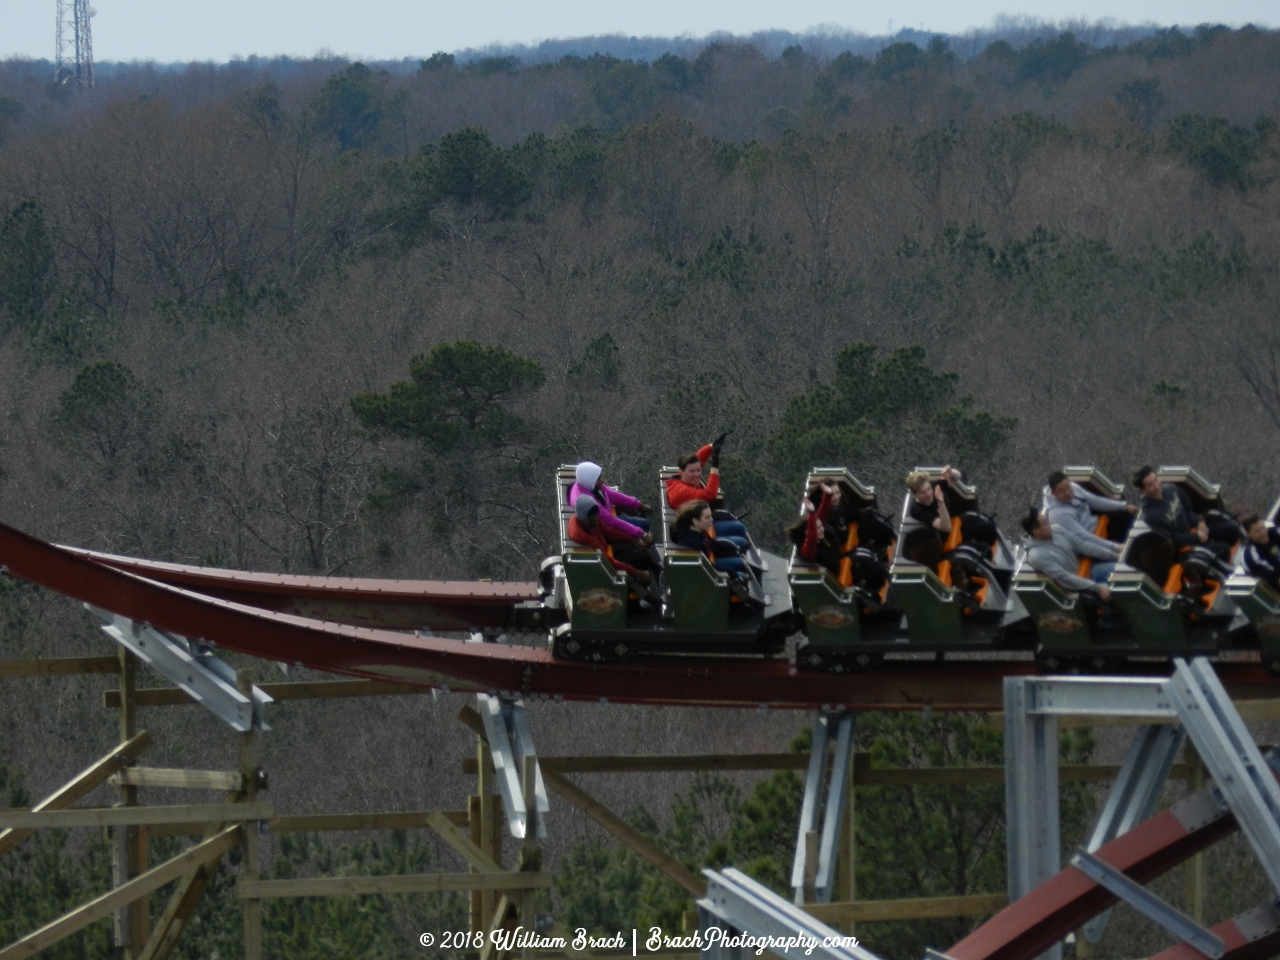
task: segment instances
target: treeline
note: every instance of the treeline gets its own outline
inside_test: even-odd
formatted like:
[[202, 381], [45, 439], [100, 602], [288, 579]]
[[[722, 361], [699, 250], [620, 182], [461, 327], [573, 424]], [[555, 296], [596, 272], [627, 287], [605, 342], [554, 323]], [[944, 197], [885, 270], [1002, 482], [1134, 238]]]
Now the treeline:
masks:
[[[820, 119], [834, 129], [895, 124], [914, 130], [1033, 110], [1074, 124], [1117, 112], [1151, 124], [1191, 111], [1244, 123], [1275, 112], [1277, 78], [1275, 32], [1205, 25], [1193, 30], [1119, 31], [1081, 24], [1075, 34], [1011, 25], [1004, 38], [931, 36], [905, 30], [893, 42], [798, 36], [785, 48], [771, 35], [749, 43], [727, 39], [638, 47], [652, 56], [568, 53], [551, 60], [523, 62], [516, 52], [495, 51], [463, 60], [442, 52], [421, 61], [375, 65], [368, 69], [385, 90], [389, 135], [377, 146], [388, 154], [402, 154], [463, 126], [483, 126], [498, 144], [510, 145], [535, 132], [547, 135], [586, 123], [611, 132], [661, 112], [687, 115], [705, 134], [724, 140], [775, 140], [788, 126]], [[330, 78], [356, 66], [340, 59], [251, 59], [221, 65], [193, 63], [180, 69], [144, 64], [111, 66], [88, 95], [52, 85], [49, 63], [11, 60], [0, 64], [0, 141], [78, 121], [118, 99], [161, 98], [173, 109], [190, 110], [275, 82], [292, 108], [312, 96]]]
[[[762, 141], [712, 138], [698, 119], [635, 92], [702, 89], [751, 52], [714, 49], [696, 59], [493, 72], [546, 104], [542, 82], [559, 71], [628, 71], [644, 83], [615, 88], [641, 118], [617, 127], [581, 125], [502, 144], [474, 125], [409, 148], [406, 90], [356, 64], [308, 92], [269, 83], [182, 111], [158, 97], [84, 104], [71, 121], [11, 139], [0, 156], [0, 317], [9, 411], [0, 450], [8, 515], [53, 535], [149, 556], [278, 569], [525, 577], [552, 545], [548, 474], [558, 460], [597, 457], [614, 480], [651, 497], [655, 467], [724, 429], [735, 429], [726, 477], [739, 506], [757, 509], [757, 537], [775, 544], [798, 476], [817, 459], [845, 463], [886, 487], [891, 510], [899, 476], [915, 462], [954, 456], [985, 489], [987, 505], [1018, 510], [1045, 471], [1065, 460], [1098, 462], [1121, 478], [1141, 459], [1192, 460], [1239, 498], [1260, 502], [1273, 495], [1269, 437], [1280, 411], [1272, 354], [1277, 244], [1273, 215], [1279, 139], [1267, 113], [1247, 122], [1170, 108], [1159, 76], [1123, 82], [1107, 93], [1108, 108], [1075, 123], [1029, 109], [992, 119], [983, 108], [926, 128], [871, 122], [866, 103], [957, 96], [953, 73], [1005, 69], [1002, 89], [1038, 91], [1135, 59], [1153, 70], [1261, 56], [1277, 38], [1251, 31], [1156, 34], [1124, 53], [1088, 51], [1067, 35], [1017, 51], [997, 44], [963, 65], [943, 45], [888, 47], [874, 61], [843, 55], [826, 66], [786, 55], [767, 70], [813, 72], [799, 112]], [[519, 408], [519, 442], [481, 433], [447, 448], [424, 427], [361, 430], [349, 399], [385, 389], [443, 343], [493, 344], [538, 370], [518, 394], [493, 394], [493, 410]], [[918, 369], [884, 403], [865, 393], [881, 368], [896, 377], [906, 356]], [[422, 73], [458, 85], [479, 74], [436, 57]], [[921, 385], [947, 371], [945, 395]]]

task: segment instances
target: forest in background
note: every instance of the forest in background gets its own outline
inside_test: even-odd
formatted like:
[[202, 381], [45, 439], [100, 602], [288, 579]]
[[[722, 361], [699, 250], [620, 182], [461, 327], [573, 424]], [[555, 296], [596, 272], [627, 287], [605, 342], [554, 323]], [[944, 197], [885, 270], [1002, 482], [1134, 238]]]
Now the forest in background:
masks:
[[[829, 58], [725, 43], [648, 62], [573, 56], [529, 67], [503, 55], [463, 62], [438, 54], [407, 75], [334, 62], [123, 73], [79, 97], [18, 62], [0, 68], [0, 519], [45, 538], [154, 559], [266, 570], [384, 576], [528, 578], [554, 545], [553, 467], [587, 457], [606, 465], [606, 479], [650, 500], [657, 467], [730, 428], [723, 474], [731, 506], [748, 510], [756, 539], [777, 544], [808, 466], [841, 462], [882, 490], [881, 509], [895, 512], [903, 473], [916, 463], [956, 462], [1007, 529], [1052, 468], [1093, 462], [1118, 481], [1143, 462], [1189, 463], [1223, 486], [1229, 505], [1258, 508], [1275, 498], [1280, 407], [1279, 300], [1280, 34], [1206, 27], [1099, 49], [1069, 33], [957, 56], [944, 37]], [[463, 790], [453, 762], [470, 748], [441, 705], [349, 704], [326, 713], [290, 706], [268, 741], [276, 802], [331, 810], [443, 805]], [[93, 682], [6, 681], [3, 760], [37, 797], [114, 742]], [[591, 724], [602, 750], [696, 741], [779, 750], [803, 719], [746, 728], [726, 717], [613, 709]], [[690, 846], [688, 808], [725, 810], [723, 788], [672, 780], [654, 785], [650, 827], [697, 858], [780, 849], [786, 832], [772, 816], [773, 849], [734, 811]], [[3, 583], [0, 637], [7, 658], [103, 649], [82, 611], [18, 584]], [[148, 724], [184, 747], [170, 762], [217, 767], [223, 736], [205, 719], [171, 716]], [[611, 856], [580, 823], [558, 835], [556, 853], [584, 879], [602, 875]], [[863, 745], [909, 763], [975, 762], [990, 743], [937, 757], [873, 723]], [[958, 872], [891, 877], [864, 895], [952, 892], [984, 854], [970, 851]], [[573, 753], [577, 708], [534, 715], [541, 749]], [[94, 852], [53, 846], [27, 865], [68, 893], [59, 864]], [[307, 846], [278, 850], [285, 871], [341, 854]], [[360, 862], [421, 863], [392, 838]], [[578, 888], [580, 916], [617, 917]], [[624, 856], [616, 889], [649, 881]], [[68, 756], [46, 758], [49, 730], [67, 735]], [[312, 732], [333, 722], [361, 732], [354, 742]], [[635, 801], [621, 784], [600, 793], [622, 810]], [[998, 888], [999, 856], [974, 875]], [[362, 772], [357, 783], [328, 771], [345, 763]], [[738, 801], [767, 802], [747, 780]], [[12, 895], [35, 888], [19, 870]], [[922, 864], [950, 862], [925, 846]]]

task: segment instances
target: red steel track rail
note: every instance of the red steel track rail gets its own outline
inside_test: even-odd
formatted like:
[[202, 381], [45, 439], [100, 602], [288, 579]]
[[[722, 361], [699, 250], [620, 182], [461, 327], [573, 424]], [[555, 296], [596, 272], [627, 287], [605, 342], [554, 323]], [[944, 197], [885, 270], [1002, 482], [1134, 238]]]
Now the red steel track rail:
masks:
[[[55, 546], [0, 523], [0, 564], [9, 574], [139, 622], [246, 654], [341, 674], [402, 682], [410, 685], [486, 691], [537, 698], [684, 706], [881, 710], [889, 709], [998, 710], [1002, 705], [1002, 677], [1035, 672], [1032, 661], [990, 660], [896, 663], [873, 672], [837, 675], [799, 671], [783, 658], [676, 657], [611, 664], [595, 664], [554, 660], [548, 650], [492, 643], [472, 643], [334, 622], [269, 608], [273, 604], [296, 603], [304, 585], [310, 598], [327, 603], [329, 594], [366, 604], [407, 602], [417, 585], [410, 581], [358, 581], [334, 578], [331, 591], [324, 578], [294, 578], [149, 564]], [[504, 610], [528, 597], [529, 585], [421, 583], [422, 597], [471, 626], [482, 626], [475, 609]], [[1223, 664], [1218, 668], [1234, 697], [1274, 696], [1275, 682], [1256, 664]], [[163, 574], [178, 584], [153, 579]], [[209, 595], [220, 590], [236, 597]]]
[[[1080, 871], [1069, 867], [1004, 909], [946, 952], [952, 960], [1029, 960], [1118, 901], [1117, 897]], [[1101, 847], [1095, 855], [1139, 883], [1144, 885], [1192, 856], [1239, 829], [1234, 815], [1218, 805], [1210, 786], [1154, 816]], [[1258, 940], [1280, 943], [1275, 931], [1256, 924], [1243, 934], [1229, 921], [1213, 931], [1240, 950]], [[1158, 955], [1166, 960], [1205, 960], [1200, 953], [1184, 945]], [[1255, 956], [1272, 956], [1275, 951], [1256, 954], [1246, 951], [1226, 954], [1234, 960], [1248, 960]]]
[[319, 620], [390, 629], [418, 629], [425, 627], [446, 632], [506, 627], [513, 604], [539, 599], [536, 583], [504, 582], [386, 580], [256, 573], [155, 562], [67, 547], [58, 547], [66, 553], [167, 584], [236, 603]]
[[[1280, 953], [1280, 910], [1271, 904], [1253, 909], [1212, 927], [1212, 932], [1224, 941], [1225, 951], [1221, 960], [1265, 960]], [[1187, 943], [1180, 943], [1152, 956], [1149, 960], [1206, 960], [1204, 955]]]

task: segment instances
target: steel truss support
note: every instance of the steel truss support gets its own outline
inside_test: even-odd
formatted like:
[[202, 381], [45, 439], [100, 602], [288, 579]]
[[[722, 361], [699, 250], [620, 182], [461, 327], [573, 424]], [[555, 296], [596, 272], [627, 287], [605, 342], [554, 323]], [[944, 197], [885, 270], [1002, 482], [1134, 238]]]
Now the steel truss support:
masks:
[[249, 697], [237, 690], [236, 672], [213, 654], [208, 646], [87, 604], [86, 608], [102, 622], [101, 630], [109, 637], [180, 688], [191, 698], [238, 732], [246, 733], [254, 729], [270, 730], [263, 718], [263, 709], [273, 699], [255, 685]]
[[[840, 933], [736, 869], [727, 868], [723, 871], [703, 870], [708, 882], [706, 897], [697, 900], [702, 960], [755, 960], [762, 945], [784, 960], [879, 960], [876, 956], [858, 945], [855, 939]], [[736, 943], [732, 941], [744, 935], [749, 938], [772, 938], [767, 945]]]
[[[855, 714], [851, 712], [819, 716], [813, 727], [811, 750], [802, 805], [791, 881], [796, 905], [807, 902], [830, 903], [834, 887], [842, 816], [847, 801], [851, 765], [853, 761]], [[829, 779], [826, 775], [828, 747], [834, 740], [834, 750]], [[815, 835], [820, 810], [822, 814], [822, 827], [815, 850], [810, 838]]]
[[1183, 941], [1189, 944], [1213, 960], [1220, 960], [1225, 949], [1222, 939], [1179, 912], [1105, 861], [1084, 850], [1080, 850], [1070, 859], [1071, 866], [1093, 880]]
[[[1108, 909], [1118, 899], [1126, 900], [1208, 956], [1246, 959], [1250, 952], [1237, 950], [1235, 928], [1208, 931], [1140, 887], [1239, 826], [1276, 887], [1280, 891], [1280, 790], [1273, 765], [1280, 763], [1278, 755], [1262, 756], [1208, 660], [1200, 658], [1190, 663], [1176, 658], [1173, 678], [1005, 678], [1006, 784], [1011, 905], [947, 952], [954, 960], [1026, 960], [1044, 951], [1060, 956], [1061, 936]], [[1058, 873], [1057, 716], [1128, 715], [1182, 726], [1141, 728], [1087, 847], [1073, 858], [1072, 867]], [[1147, 820], [1183, 738], [1184, 730], [1216, 781], [1214, 786]]]
[[[1140, 726], [1135, 733], [1129, 752], [1085, 847], [1087, 853], [1093, 853], [1116, 837], [1129, 831], [1137, 824], [1150, 816], [1161, 793], [1177, 754], [1185, 738], [1184, 728], [1179, 725], [1153, 725]], [[1091, 944], [1099, 941], [1110, 917], [1110, 909], [1097, 916], [1085, 926], [1085, 937]]]
[[527, 757], [533, 761], [532, 769], [534, 774], [533, 795], [535, 799], [535, 836], [542, 840], [547, 836], [546, 819], [549, 812], [548, 796], [534, 746], [523, 701], [478, 694], [477, 704], [484, 728], [511, 835], [518, 839], [526, 839], [528, 811], [525, 800], [526, 787], [521, 780]]

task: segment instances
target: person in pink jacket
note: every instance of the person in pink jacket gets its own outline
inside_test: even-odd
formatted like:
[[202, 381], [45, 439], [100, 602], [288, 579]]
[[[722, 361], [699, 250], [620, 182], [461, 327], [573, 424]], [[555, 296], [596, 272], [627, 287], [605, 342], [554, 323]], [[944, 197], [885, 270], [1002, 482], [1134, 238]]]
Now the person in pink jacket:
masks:
[[646, 546], [651, 542], [648, 520], [636, 516], [622, 517], [618, 515], [620, 509], [632, 513], [647, 514], [652, 510], [649, 506], [636, 498], [609, 487], [601, 481], [602, 467], [594, 462], [585, 461], [578, 464], [575, 471], [575, 482], [568, 494], [567, 503], [575, 506], [579, 497], [585, 495], [592, 497], [601, 506], [599, 522], [604, 529], [605, 536], [610, 540], [641, 541]]

